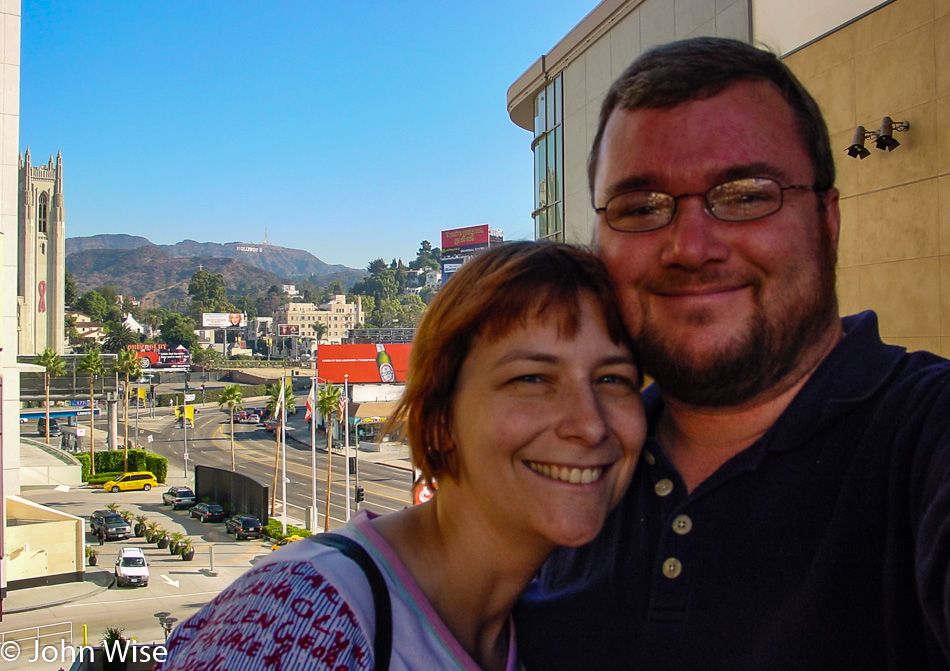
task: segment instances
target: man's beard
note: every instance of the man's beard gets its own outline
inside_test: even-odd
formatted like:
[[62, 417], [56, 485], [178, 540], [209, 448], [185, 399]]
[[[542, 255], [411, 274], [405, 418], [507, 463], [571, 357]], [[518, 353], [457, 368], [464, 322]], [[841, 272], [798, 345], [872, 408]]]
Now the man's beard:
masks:
[[702, 365], [697, 365], [668, 346], [668, 340], [646, 315], [640, 332], [634, 335], [636, 351], [644, 371], [655, 379], [664, 395], [686, 404], [701, 407], [728, 407], [740, 405], [777, 386], [808, 357], [838, 317], [835, 278], [836, 253], [829, 236], [823, 231], [815, 279], [799, 289], [802, 293], [792, 298], [780, 314], [770, 314], [761, 301], [760, 292], [755, 295], [756, 308], [747, 325], [748, 331], [717, 351], [708, 355]]

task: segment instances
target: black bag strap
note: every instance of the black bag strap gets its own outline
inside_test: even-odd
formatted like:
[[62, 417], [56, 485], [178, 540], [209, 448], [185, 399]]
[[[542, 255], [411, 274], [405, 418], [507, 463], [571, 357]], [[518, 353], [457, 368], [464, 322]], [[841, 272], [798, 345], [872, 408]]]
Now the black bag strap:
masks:
[[335, 548], [358, 564], [368, 579], [373, 597], [376, 614], [376, 628], [374, 644], [375, 671], [388, 671], [392, 646], [392, 623], [391, 602], [388, 588], [378, 566], [362, 546], [345, 536], [333, 533], [321, 533], [307, 537], [313, 542]]

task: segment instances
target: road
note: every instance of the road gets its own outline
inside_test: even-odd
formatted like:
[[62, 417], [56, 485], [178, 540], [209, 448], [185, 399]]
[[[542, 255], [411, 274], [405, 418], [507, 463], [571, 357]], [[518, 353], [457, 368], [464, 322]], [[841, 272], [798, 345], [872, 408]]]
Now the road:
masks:
[[[164, 420], [150, 448], [169, 459], [169, 474], [182, 475], [185, 467], [183, 458], [186, 438], [189, 457], [188, 468], [190, 475], [195, 464], [230, 470], [230, 423], [227, 414], [212, 406], [206, 406], [196, 417], [194, 428], [176, 429], [170, 417]], [[288, 520], [305, 520], [305, 508], [312, 502], [310, 433], [302, 410], [289, 416], [286, 460]], [[361, 506], [379, 514], [399, 510], [411, 503], [411, 471], [381, 463], [375, 463], [360, 459], [358, 465], [360, 485], [364, 488], [365, 500]], [[256, 425], [234, 424], [235, 460], [237, 470], [270, 487], [274, 486], [275, 461], [277, 456], [275, 435]], [[345, 464], [342, 456], [335, 454], [333, 458], [333, 476], [331, 486], [331, 529], [345, 524]], [[317, 435], [318, 522], [322, 530], [325, 505], [326, 479], [325, 437]], [[351, 475], [350, 511], [354, 511], [355, 476]], [[281, 488], [278, 480], [276, 496], [280, 504]], [[292, 439], [290, 435], [300, 438], [306, 445]]]

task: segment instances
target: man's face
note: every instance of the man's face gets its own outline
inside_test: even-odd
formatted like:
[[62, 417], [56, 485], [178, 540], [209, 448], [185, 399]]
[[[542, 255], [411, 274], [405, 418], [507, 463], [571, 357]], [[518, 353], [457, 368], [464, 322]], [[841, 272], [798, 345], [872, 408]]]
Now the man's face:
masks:
[[[722, 222], [707, 214], [702, 196], [679, 199], [674, 221], [663, 229], [640, 234], [610, 230], [601, 213], [596, 232], [598, 250], [612, 277], [627, 326], [638, 345], [645, 371], [655, 377], [664, 393], [687, 404], [712, 407], [740, 405], [773, 388], [799, 380], [810, 354], [826, 345], [838, 332], [834, 274], [839, 219], [837, 190], [821, 194], [800, 190], [786, 190], [781, 211], [750, 222]], [[814, 172], [789, 106], [770, 82], [758, 81], [736, 83], [712, 98], [687, 102], [672, 108], [615, 110], [606, 124], [595, 183], [595, 204], [601, 207], [612, 195], [634, 189], [659, 190], [675, 195], [705, 192], [713, 186], [737, 178], [756, 176], [773, 178], [783, 185], [812, 185]]]

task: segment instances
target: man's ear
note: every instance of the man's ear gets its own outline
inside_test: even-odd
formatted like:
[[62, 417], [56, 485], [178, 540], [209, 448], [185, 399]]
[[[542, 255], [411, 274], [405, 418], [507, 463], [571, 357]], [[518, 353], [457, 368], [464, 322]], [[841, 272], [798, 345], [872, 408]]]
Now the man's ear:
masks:
[[821, 196], [824, 204], [824, 220], [823, 225], [827, 227], [828, 236], [837, 255], [839, 239], [840, 227], [840, 221], [839, 192], [837, 188], [831, 188]]

